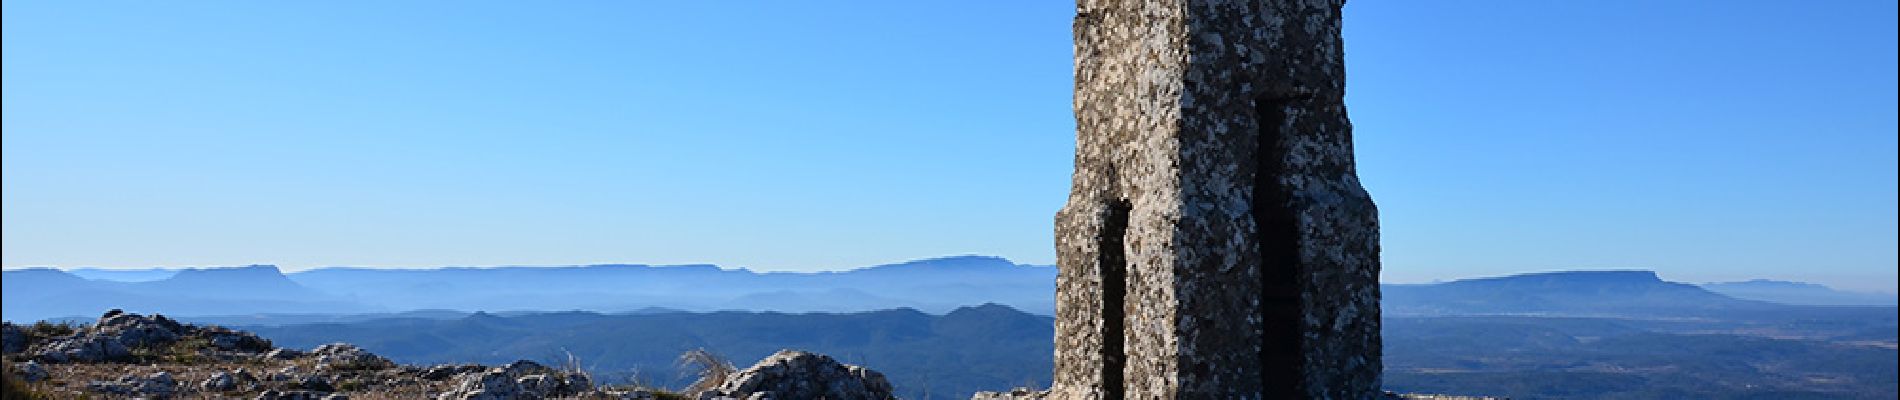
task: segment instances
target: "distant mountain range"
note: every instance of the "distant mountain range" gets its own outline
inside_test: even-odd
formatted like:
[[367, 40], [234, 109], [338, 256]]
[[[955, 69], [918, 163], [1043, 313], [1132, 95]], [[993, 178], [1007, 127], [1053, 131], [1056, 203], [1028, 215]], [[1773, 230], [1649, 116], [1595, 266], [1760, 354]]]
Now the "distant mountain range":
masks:
[[1711, 291], [1736, 298], [1799, 305], [1893, 305], [1900, 304], [1900, 299], [1891, 294], [1882, 294], [1841, 291], [1817, 284], [1809, 283], [1757, 279], [1739, 282], [1704, 283], [1699, 286]]
[[85, 279], [59, 270], [47, 269], [8, 270], [0, 279], [0, 312], [7, 321], [26, 321], [96, 314], [105, 309], [118, 308], [182, 315], [211, 315], [269, 313], [341, 313], [379, 311], [379, 309], [314, 290], [292, 281], [273, 266], [249, 266], [245, 267], [180, 270], [166, 279], [141, 282], [125, 282]]
[[697, 311], [742, 310], [797, 312], [852, 312], [906, 307], [932, 313], [944, 313], [961, 306], [997, 303], [1044, 315], [1053, 314], [1055, 267], [1020, 265], [998, 257], [960, 256], [929, 259], [836, 272], [761, 272], [704, 265], [661, 266], [627, 265], [461, 267], [430, 269], [323, 268], [286, 274], [271, 266], [170, 270], [133, 270], [129, 271], [29, 269], [4, 271], [4, 317], [11, 321], [88, 316], [110, 308], [184, 316], [233, 316], [255, 314], [360, 314], [415, 310], [488, 311], [545, 311], [578, 310], [617, 312], [656, 308]]
[[159, 268], [137, 269], [76, 268], [64, 271], [70, 274], [86, 279], [122, 282], [145, 282], [165, 279], [176, 275], [182, 269]]
[[[1047, 384], [1050, 369], [1054, 267], [1019, 265], [994, 257], [951, 257], [824, 273], [766, 273], [701, 266], [624, 265], [393, 270], [330, 268], [287, 274], [268, 266], [164, 271], [170, 275], [115, 274], [134, 283], [88, 278], [48, 268], [4, 272], [4, 319], [20, 322], [56, 317], [91, 317], [108, 308], [167, 314], [190, 322], [242, 327], [291, 348], [345, 340], [407, 363], [471, 362], [498, 363], [519, 359], [558, 361], [572, 354], [605, 383], [635, 379], [676, 386], [684, 379], [671, 365], [682, 351], [707, 347], [743, 364], [783, 347], [817, 351], [888, 373], [904, 398], [968, 398], [971, 391]], [[1442, 283], [1384, 285], [1385, 356], [1387, 388], [1400, 391], [1541, 398], [1889, 398], [1900, 389], [1893, 378], [1900, 320], [1893, 306], [1789, 305], [1761, 293], [1830, 293], [1825, 287], [1780, 282], [1697, 285], [1665, 281], [1649, 271], [1570, 271], [1462, 280]], [[1737, 289], [1765, 287], [1789, 290], [1734, 294]]]
[[998, 303], [1037, 313], [1053, 313], [1055, 267], [1020, 265], [998, 257], [962, 256], [921, 260], [835, 272], [795, 273], [723, 269], [710, 265], [657, 266], [637, 265], [599, 265], [564, 267], [505, 267], [414, 270], [325, 268], [291, 274], [289, 278], [312, 289], [392, 309], [446, 309], [470, 311], [555, 310], [583, 310], [615, 312], [653, 307], [698, 311], [745, 310], [796, 312], [851, 312], [905, 307], [940, 314], [961, 306]]
[[1780, 310], [1786, 305], [1857, 306], [1890, 306], [1896, 303], [1895, 295], [1846, 292], [1815, 284], [1790, 282], [1760, 281], [1695, 285], [1661, 280], [1653, 271], [1630, 270], [1570, 271], [1533, 273], [1426, 284], [1382, 284], [1383, 303], [1386, 314], [1403, 316], [1462, 315], [1640, 316], [1652, 317], [1704, 315], [1713, 312]]
[[1467, 315], [1534, 314], [1579, 316], [1602, 315], [1670, 315], [1691, 314], [1706, 311], [1756, 309], [1776, 306], [1765, 302], [1738, 299], [1712, 292], [1694, 285], [1663, 281], [1652, 271], [1573, 271], [1525, 274], [1500, 277], [1472, 279], [1430, 284], [1388, 284], [1381, 287], [1386, 312], [1395, 315]]
[[[4, 318], [13, 321], [86, 316], [111, 308], [179, 316], [214, 317], [255, 323], [337, 321], [348, 316], [436, 309], [444, 313], [578, 310], [613, 313], [655, 309], [689, 311], [853, 312], [908, 308], [938, 315], [963, 306], [997, 303], [1038, 315], [1053, 315], [1056, 267], [1017, 264], [998, 257], [961, 256], [929, 259], [835, 272], [758, 272], [705, 265], [656, 266], [632, 265], [460, 267], [432, 269], [323, 268], [285, 274], [270, 266], [201, 269], [79, 270], [28, 269], [4, 271]], [[1711, 312], [1773, 308], [1775, 303], [1809, 305], [1893, 305], [1895, 297], [1838, 292], [1820, 285], [1767, 281], [1695, 285], [1664, 281], [1650, 271], [1575, 271], [1528, 274], [1427, 284], [1384, 284], [1385, 313], [1400, 316], [1438, 316], [1442, 315], [1679, 316]]]

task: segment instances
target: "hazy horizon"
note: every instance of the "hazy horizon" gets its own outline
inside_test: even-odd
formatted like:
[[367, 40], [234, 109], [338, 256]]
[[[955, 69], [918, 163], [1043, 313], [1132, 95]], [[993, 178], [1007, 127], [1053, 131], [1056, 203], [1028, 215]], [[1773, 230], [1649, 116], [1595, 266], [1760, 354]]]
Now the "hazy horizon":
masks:
[[[291, 271], [334, 265], [436, 266], [440, 265], [709, 264], [765, 271], [806, 271], [862, 267], [953, 254], [997, 255], [1023, 264], [1054, 264], [1053, 214], [1067, 198], [1073, 157], [1071, 3], [918, 2], [857, 4], [423, 3], [84, 3], [5, 1], [0, 134], [0, 267], [274, 264]], [[1360, 178], [1380, 209], [1384, 281], [1414, 283], [1551, 270], [1643, 269], [1683, 283], [1780, 279], [1890, 294], [1900, 287], [1900, 160], [1895, 3], [1841, 2], [1818, 7], [1767, 1], [1666, 1], [1634, 3], [1350, 2], [1344, 18], [1348, 93]]]
[[[912, 262], [965, 257], [994, 257], [1019, 265], [1028, 266], [1051, 267], [1056, 265], [1025, 263], [1004, 257], [976, 254], [961, 254], [918, 258], [852, 266], [771, 270], [713, 263], [681, 263], [603, 262], [548, 264], [513, 264], [509, 263], [474, 265], [340, 265], [288, 266], [266, 263], [222, 265], [163, 265], [140, 267], [110, 267], [79, 265], [66, 266], [52, 265], [36, 265], [6, 266], [0, 269], [11, 270], [38, 268], [49, 268], [67, 271], [86, 269], [99, 270], [136, 271], [235, 268], [254, 266], [268, 266], [277, 268], [285, 274], [332, 268], [394, 270], [472, 269], [497, 268], [551, 268], [620, 265], [638, 265], [654, 267], [678, 267], [711, 266], [730, 271], [814, 273], [825, 272], [839, 272]], [[1457, 276], [1425, 281], [1397, 281], [1382, 279], [1381, 284], [1422, 284], [1441, 283], [1460, 280], [1561, 272], [1639, 271], [1654, 272], [1664, 281], [1699, 284], [1736, 283], [1763, 281], [1819, 284], [1832, 289], [1856, 293], [1900, 295], [1896, 290], [1879, 288], [1861, 289], [1838, 286], [1821, 282], [1768, 278], [1752, 278], [1722, 281], [1701, 281], [1675, 278], [1663, 271], [1635, 268], [1545, 268], [1490, 275]]]

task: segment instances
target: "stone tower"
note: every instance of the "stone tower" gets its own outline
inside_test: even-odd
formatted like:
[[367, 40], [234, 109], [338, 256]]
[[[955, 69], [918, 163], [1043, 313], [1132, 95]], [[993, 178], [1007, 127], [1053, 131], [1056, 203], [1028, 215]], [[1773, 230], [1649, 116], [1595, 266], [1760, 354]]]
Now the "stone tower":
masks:
[[1379, 257], [1376, 208], [1356, 178], [1349, 121], [1345, 112], [1340, 15], [1344, 0], [1080, 0], [1075, 21], [1077, 155], [1070, 199], [1057, 216], [1059, 278], [1055, 381], [1050, 394], [1053, 398], [1374, 398], [1380, 393]]

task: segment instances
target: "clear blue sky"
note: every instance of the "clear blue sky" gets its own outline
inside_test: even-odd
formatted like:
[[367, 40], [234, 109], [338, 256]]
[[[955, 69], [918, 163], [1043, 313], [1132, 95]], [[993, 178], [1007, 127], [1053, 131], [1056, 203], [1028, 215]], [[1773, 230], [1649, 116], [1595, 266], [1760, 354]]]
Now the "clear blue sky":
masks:
[[[1029, 263], [1053, 262], [1051, 216], [1066, 198], [1073, 146], [1069, 2], [27, 2], [4, 2], [4, 266], [137, 266], [275, 263], [293, 269], [330, 265], [424, 266], [449, 264], [708, 263], [772, 270], [832, 269], [950, 254], [994, 254]], [[1815, 281], [1853, 289], [1893, 291], [1896, 284], [1896, 9], [1893, 1], [1772, 1], [1412, 2], [1356, 0], [1346, 8], [1349, 97], [1363, 180], [1381, 205], [1387, 281], [1405, 282], [1556, 269], [1641, 268], [1683, 281], [1773, 278]]]

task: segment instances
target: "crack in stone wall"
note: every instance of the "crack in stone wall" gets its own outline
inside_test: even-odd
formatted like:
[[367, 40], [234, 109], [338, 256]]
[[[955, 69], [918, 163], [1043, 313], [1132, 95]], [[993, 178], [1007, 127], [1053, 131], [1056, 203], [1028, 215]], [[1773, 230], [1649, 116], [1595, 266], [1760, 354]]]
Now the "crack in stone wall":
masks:
[[1260, 370], [1264, 396], [1270, 398], [1297, 398], [1303, 382], [1299, 378], [1303, 373], [1301, 348], [1303, 340], [1299, 326], [1303, 313], [1300, 301], [1300, 265], [1297, 217], [1291, 205], [1291, 191], [1279, 178], [1284, 173], [1286, 148], [1287, 100], [1262, 98], [1254, 101], [1257, 124], [1252, 211], [1256, 231], [1254, 240], [1260, 259], [1260, 297], [1257, 310], [1261, 332]]
[[1102, 384], [1104, 396], [1108, 398], [1121, 398], [1125, 392], [1124, 383], [1125, 348], [1126, 310], [1126, 280], [1127, 269], [1124, 244], [1130, 206], [1124, 201], [1116, 200], [1107, 208], [1099, 252], [1102, 275], [1102, 300], [1101, 304], [1104, 340], [1101, 349], [1104, 364], [1102, 368]]

